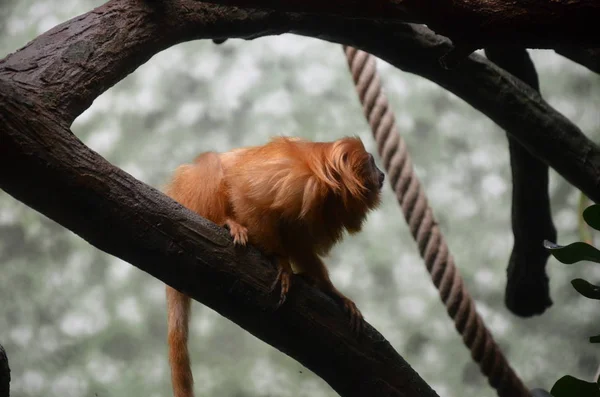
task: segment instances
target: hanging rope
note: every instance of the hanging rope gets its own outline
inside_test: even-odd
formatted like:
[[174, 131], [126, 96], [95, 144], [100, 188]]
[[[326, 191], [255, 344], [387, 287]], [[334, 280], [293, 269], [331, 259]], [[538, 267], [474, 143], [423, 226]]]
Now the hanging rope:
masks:
[[470, 349], [472, 358], [478, 363], [482, 372], [500, 397], [530, 397], [529, 392], [509, 364], [476, 310], [474, 303], [465, 287], [453, 260], [446, 242], [429, 206], [423, 187], [414, 172], [411, 159], [404, 140], [400, 135], [377, 73], [375, 56], [348, 46], [343, 46], [349, 66], [366, 117], [369, 123], [385, 168], [412, 235], [416, 241], [421, 255], [450, 317], [454, 320], [456, 329], [461, 335], [466, 346]]

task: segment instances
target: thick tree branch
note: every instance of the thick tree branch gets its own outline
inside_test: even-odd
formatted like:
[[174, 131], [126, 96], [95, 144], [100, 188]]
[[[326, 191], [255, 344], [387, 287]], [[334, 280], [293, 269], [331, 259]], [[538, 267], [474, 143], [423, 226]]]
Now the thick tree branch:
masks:
[[[532, 88], [479, 54], [472, 54], [454, 70], [445, 70], [438, 63], [439, 56], [447, 52], [451, 45], [447, 38], [435, 34], [424, 26], [398, 23], [382, 23], [374, 24], [367, 21], [343, 21], [329, 20], [319, 38], [352, 46], [369, 52], [405, 71], [425, 77], [453, 93], [492, 119], [512, 137], [536, 157], [553, 168], [568, 181], [581, 190], [594, 202], [600, 202], [600, 147], [584, 135], [579, 128], [552, 107]], [[299, 28], [295, 33], [305, 34]], [[390, 46], [390, 41], [396, 45]]]
[[506, 1], [502, 0], [446, 0], [434, 1], [412, 0], [357, 0], [351, 1], [337, 0], [329, 1], [307, 0], [209, 0], [209, 2], [226, 5], [271, 10], [324, 15], [329, 14], [354, 18], [393, 19], [397, 21], [427, 24], [433, 30], [450, 38], [458, 45], [465, 45], [473, 50], [487, 46], [518, 43], [527, 48], [553, 48], [560, 44], [596, 47], [600, 45], [600, 31], [596, 23], [600, 16], [600, 3], [595, 0], [553, 0]]
[[[508, 136], [513, 188], [512, 193], [512, 227], [514, 238], [513, 249], [509, 260], [505, 298], [506, 307], [517, 315], [528, 317], [542, 313], [553, 304], [549, 292], [549, 282], [545, 269], [549, 253], [542, 245], [543, 240], [556, 241], [556, 231], [552, 218], [548, 187], [549, 181], [548, 166], [533, 156], [512, 137]], [[485, 53], [489, 59], [539, 92], [539, 81], [535, 67], [526, 49], [519, 47], [507, 47], [498, 48], [486, 48]]]
[[595, 202], [600, 202], [600, 148], [583, 134], [576, 126], [546, 103], [535, 90], [481, 56], [472, 53], [458, 68], [448, 71], [439, 66], [438, 59], [453, 46], [447, 38], [434, 34], [424, 26], [399, 23], [262, 11], [242, 10], [189, 0], [144, 2], [140, 0], [112, 0], [93, 11], [59, 25], [0, 62], [0, 78], [10, 79], [23, 90], [33, 95], [44, 94], [44, 100], [70, 122], [90, 105], [95, 98], [162, 49], [183, 41], [204, 38], [240, 37], [248, 39], [272, 34], [293, 33], [315, 37], [356, 47], [380, 57], [401, 69], [428, 78], [457, 95], [492, 119], [535, 156], [553, 168]]
[[556, 48], [555, 52], [583, 66], [596, 73], [600, 73], [600, 48], [585, 48], [568, 46], [566, 47]]
[[253, 249], [239, 251], [235, 249], [226, 231], [192, 213], [155, 189], [151, 188], [109, 163], [78, 140], [56, 113], [45, 109], [46, 104], [18, 90], [9, 82], [0, 79], [0, 187], [12, 196], [71, 230], [99, 249], [123, 259], [206, 305], [268, 343], [294, 358], [321, 377], [342, 396], [437, 396], [380, 334], [368, 325], [361, 339], [354, 338], [348, 326], [348, 319], [334, 301], [297, 278], [285, 304], [275, 311], [279, 291], [271, 292], [269, 288], [276, 275], [275, 267]]
[[0, 188], [75, 232], [99, 248], [130, 262], [170, 285], [185, 292], [306, 365], [344, 396], [374, 395], [431, 396], [435, 395], [378, 333], [371, 329], [360, 342], [347, 335], [347, 320], [332, 301], [298, 281], [284, 308], [274, 312], [270, 311], [277, 300], [267, 289], [276, 271], [252, 250], [247, 255], [234, 252], [226, 233], [118, 169], [87, 148], [69, 132], [68, 125], [101, 94], [156, 53], [177, 43], [198, 38], [254, 37], [291, 32], [355, 46], [376, 55], [401, 68], [433, 80], [487, 114], [539, 158], [548, 163], [596, 202], [599, 197], [600, 150], [572, 124], [549, 106], [532, 89], [478, 55], [472, 55], [453, 71], [443, 70], [436, 61], [451, 48], [450, 42], [425, 28], [399, 23], [230, 8], [189, 0], [158, 1], [115, 0], [51, 30], [0, 62]]

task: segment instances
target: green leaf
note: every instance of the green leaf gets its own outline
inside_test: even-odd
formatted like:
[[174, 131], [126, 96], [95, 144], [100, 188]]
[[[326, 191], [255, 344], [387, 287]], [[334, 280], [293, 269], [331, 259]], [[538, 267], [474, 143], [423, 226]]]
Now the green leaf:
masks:
[[600, 287], [592, 284], [585, 280], [578, 278], [571, 281], [572, 286], [583, 296], [592, 299], [596, 299], [600, 300]]
[[553, 386], [550, 392], [554, 397], [600, 397], [600, 388], [597, 383], [583, 381], [572, 376], [566, 375], [559, 379]]
[[596, 230], [600, 230], [600, 205], [595, 204], [588, 207], [584, 210], [582, 215], [585, 222]]
[[[595, 335], [597, 336], [593, 336], [589, 338], [590, 343], [600, 343], [600, 335]], [[599, 380], [600, 382], [600, 377]]]
[[593, 237], [591, 233], [591, 228], [585, 221], [583, 214], [585, 208], [589, 207], [589, 199], [582, 193], [580, 193], [580, 198], [578, 207], [577, 211], [579, 216], [578, 217], [578, 228], [581, 241], [591, 244], [593, 241]]
[[564, 246], [559, 245], [546, 240], [543, 241], [544, 247], [549, 250], [552, 255], [559, 261], [566, 264], [571, 264], [585, 260], [600, 263], [600, 251], [588, 244], [583, 242], [577, 242]]

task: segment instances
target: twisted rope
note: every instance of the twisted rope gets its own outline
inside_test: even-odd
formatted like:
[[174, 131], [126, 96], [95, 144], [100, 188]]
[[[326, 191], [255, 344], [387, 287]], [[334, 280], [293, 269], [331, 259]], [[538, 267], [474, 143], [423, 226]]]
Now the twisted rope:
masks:
[[375, 57], [367, 53], [344, 45], [346, 57], [364, 112], [369, 123], [385, 168], [412, 235], [416, 241], [421, 255], [450, 317], [454, 320], [455, 327], [461, 335], [466, 346], [470, 349], [472, 358], [478, 363], [482, 372], [500, 397], [530, 397], [529, 392], [509, 364], [476, 310], [474, 303], [463, 283], [445, 240], [429, 205], [423, 187], [414, 172], [411, 159], [404, 140], [400, 135], [377, 73]]

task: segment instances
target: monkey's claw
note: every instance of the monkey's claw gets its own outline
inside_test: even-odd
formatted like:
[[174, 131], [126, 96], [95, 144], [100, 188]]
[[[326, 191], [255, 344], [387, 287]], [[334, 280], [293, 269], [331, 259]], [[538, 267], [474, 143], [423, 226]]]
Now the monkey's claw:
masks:
[[228, 219], [225, 223], [225, 225], [229, 230], [230, 234], [233, 238], [234, 245], [240, 245], [245, 246], [248, 241], [248, 232], [247, 228], [232, 220]]
[[350, 327], [353, 333], [357, 335], [360, 334], [363, 328], [364, 320], [362, 315], [355, 303], [351, 300], [345, 297], [341, 298], [344, 309], [349, 315], [350, 319]]
[[273, 291], [279, 284], [280, 288], [280, 299], [277, 305], [277, 309], [285, 302], [291, 283], [291, 274], [281, 266], [279, 266], [277, 276], [274, 282], [271, 287]]

